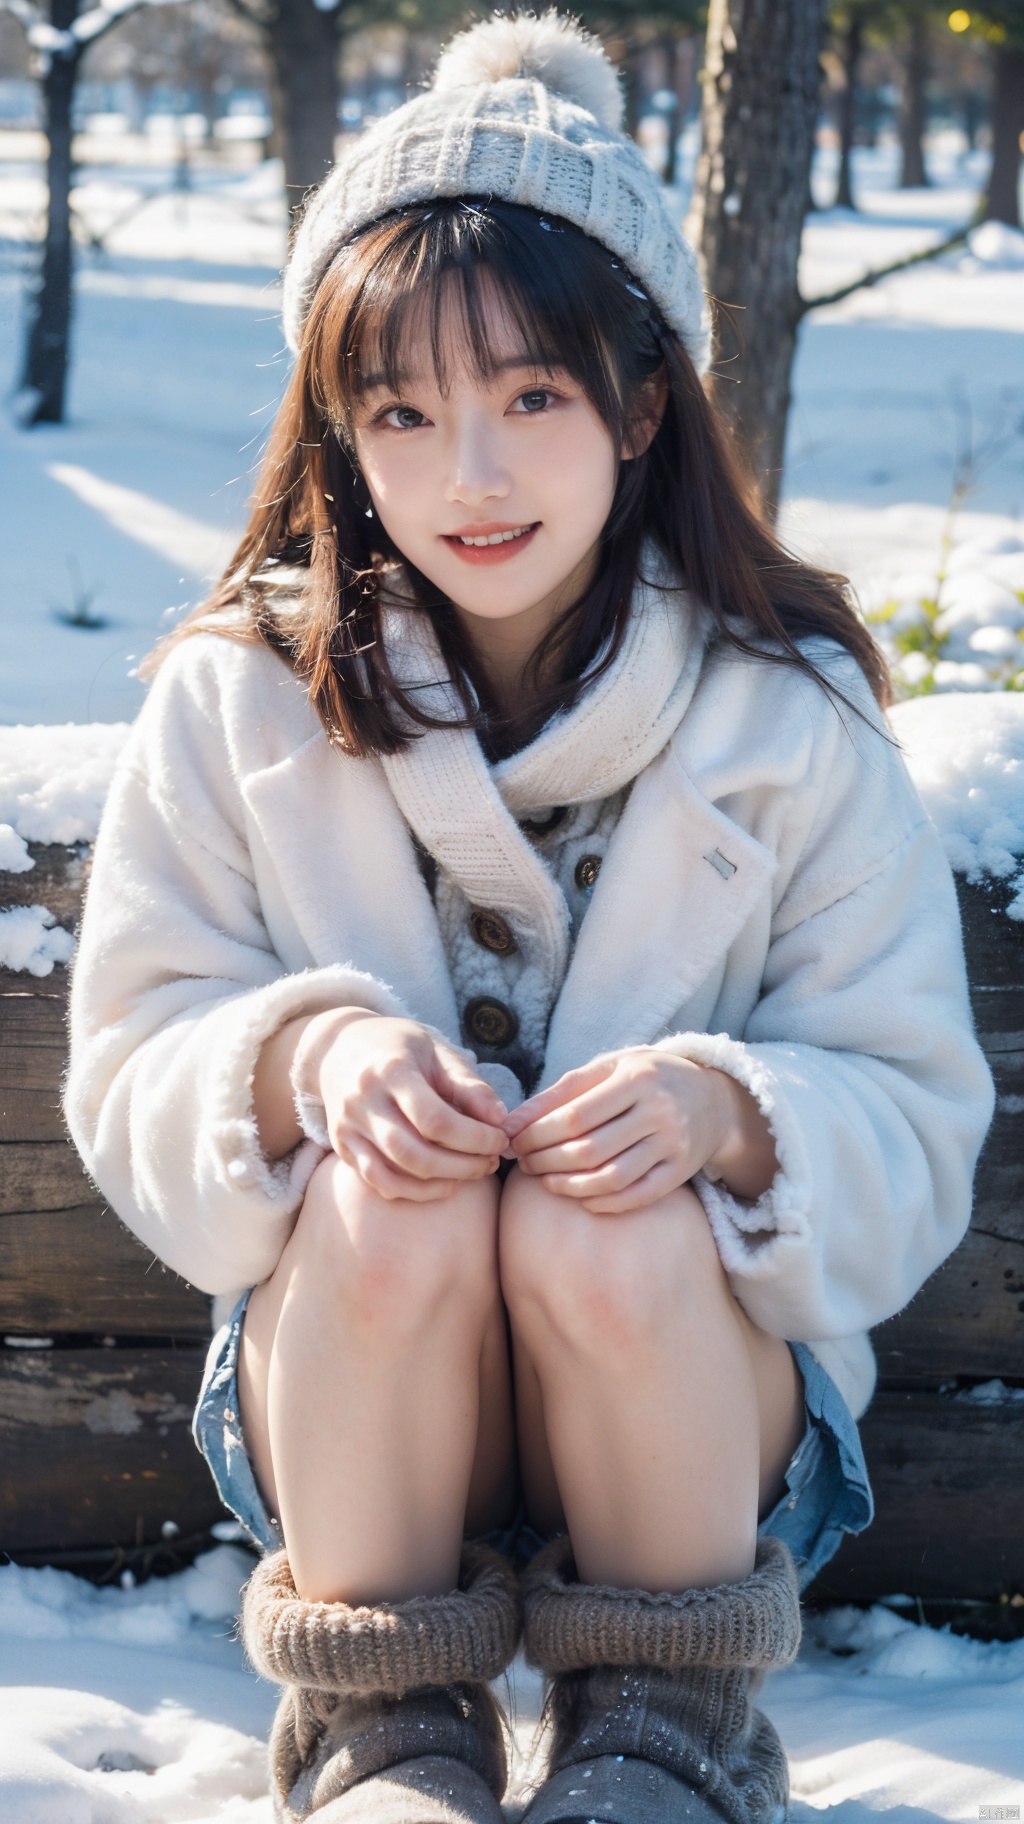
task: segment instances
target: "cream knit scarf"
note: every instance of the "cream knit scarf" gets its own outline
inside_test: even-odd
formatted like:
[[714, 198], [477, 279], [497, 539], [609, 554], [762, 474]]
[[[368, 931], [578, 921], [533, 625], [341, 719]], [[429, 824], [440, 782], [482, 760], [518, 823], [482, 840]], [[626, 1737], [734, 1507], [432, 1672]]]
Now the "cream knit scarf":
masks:
[[[564, 895], [545, 863], [519, 828], [517, 819], [551, 806], [605, 798], [635, 779], [666, 746], [690, 702], [706, 645], [703, 618], [686, 595], [651, 584], [638, 584], [625, 637], [614, 662], [571, 710], [552, 719], [528, 747], [489, 768], [475, 733], [464, 729], [431, 729], [381, 762], [400, 810], [419, 841], [462, 889], [471, 905], [497, 910], [506, 917], [554, 996], [564, 976], [569, 952], [569, 914]], [[427, 616], [404, 608], [390, 611], [384, 633], [395, 672], [434, 713], [458, 714], [454, 692], [443, 676], [443, 663]]]

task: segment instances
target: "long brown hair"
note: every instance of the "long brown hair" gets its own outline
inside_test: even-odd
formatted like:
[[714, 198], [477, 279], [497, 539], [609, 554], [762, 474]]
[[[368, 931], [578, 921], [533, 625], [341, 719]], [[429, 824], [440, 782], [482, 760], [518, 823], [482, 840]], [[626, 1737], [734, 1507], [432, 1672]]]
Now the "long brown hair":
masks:
[[[297, 361], [270, 436], [247, 530], [219, 586], [150, 657], [151, 670], [170, 644], [202, 629], [266, 642], [285, 654], [303, 681], [330, 737], [359, 756], [395, 751], [434, 718], [404, 690], [391, 670], [381, 628], [396, 565], [402, 564], [406, 599], [429, 614], [468, 722], [486, 732], [492, 749], [505, 752], [578, 695], [613, 659], [621, 643], [645, 547], [659, 552], [679, 584], [708, 609], [721, 638], [761, 660], [795, 666], [841, 697], [798, 643], [824, 635], [852, 653], [880, 704], [889, 700], [885, 660], [850, 604], [844, 578], [817, 570], [788, 554], [765, 522], [730, 439], [683, 346], [626, 269], [582, 232], [523, 207], [462, 198], [407, 207], [364, 230], [337, 256], [314, 297]], [[639, 419], [654, 375], [667, 374], [667, 402], [661, 424], [643, 455], [622, 462], [594, 582], [560, 618], [531, 660], [531, 716], [503, 724], [482, 670], [449, 601], [393, 547], [378, 520], [367, 516], [368, 495], [354, 453], [353, 416], [368, 371], [380, 370], [397, 393], [411, 310], [427, 309], [437, 381], [445, 389], [452, 306], [460, 310], [463, 346], [483, 379], [492, 377], [495, 361], [487, 337], [486, 285], [493, 285], [531, 363], [566, 370], [585, 392], [620, 450]], [[300, 568], [302, 588], [271, 588], [275, 574]]]

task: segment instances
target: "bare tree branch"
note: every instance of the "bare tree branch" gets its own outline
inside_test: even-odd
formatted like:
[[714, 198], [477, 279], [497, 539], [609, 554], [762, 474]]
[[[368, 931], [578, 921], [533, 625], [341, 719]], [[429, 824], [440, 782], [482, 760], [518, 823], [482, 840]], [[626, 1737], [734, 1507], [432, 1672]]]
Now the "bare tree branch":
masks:
[[801, 298], [799, 302], [798, 319], [815, 309], [840, 302], [862, 289], [869, 288], [891, 275], [930, 261], [966, 242], [967, 236], [981, 218], [975, 214], [963, 227], [941, 242], [900, 259], [880, 269], [868, 272], [832, 292], [811, 298]]
[[78, 15], [66, 30], [53, 26], [40, 9], [28, 0], [0, 0], [0, 12], [7, 12], [22, 24], [31, 46], [44, 57], [75, 57], [125, 19], [150, 4], [173, 4], [176, 0], [109, 0]]
[[17, 19], [23, 26], [28, 35], [36, 25], [42, 23], [43, 17], [41, 11], [28, 0], [0, 0], [0, 12], [7, 12]]

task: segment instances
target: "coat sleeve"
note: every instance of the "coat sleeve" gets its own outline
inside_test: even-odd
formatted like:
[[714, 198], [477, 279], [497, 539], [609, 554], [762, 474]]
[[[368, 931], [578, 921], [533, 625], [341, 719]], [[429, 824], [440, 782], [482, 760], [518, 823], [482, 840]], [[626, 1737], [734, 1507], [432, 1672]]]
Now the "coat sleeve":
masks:
[[360, 1005], [382, 1013], [404, 1012], [388, 987], [344, 962], [288, 974], [272, 945], [263, 919], [246, 837], [242, 800], [216, 683], [218, 663], [201, 654], [169, 660], [151, 692], [114, 780], [95, 847], [70, 997], [71, 1056], [64, 1106], [73, 1138], [92, 1177], [122, 1219], [161, 1259], [204, 1291], [222, 1295], [262, 1281], [275, 1267], [322, 1149], [307, 1139], [285, 1160], [271, 1165], [259, 1149], [252, 1100], [253, 1072], [262, 1043], [288, 1019], [331, 1006]]
[[[861, 1333], [901, 1309], [960, 1240], [969, 1224], [974, 1167], [994, 1108], [991, 1077], [973, 1030], [956, 896], [951, 871], [895, 746], [863, 726], [851, 733], [847, 723], [843, 736], [825, 740], [817, 759], [817, 812], [775, 915], [759, 998], [741, 1034], [674, 1033], [661, 1041], [662, 1047], [731, 1074], [751, 1091], [772, 1128], [780, 1167], [772, 1186], [756, 1203], [746, 1202], [701, 1175], [696, 1182], [733, 1290], [751, 1318], [772, 1335], [813, 1342]], [[879, 832], [889, 833], [888, 847], [879, 855]]]

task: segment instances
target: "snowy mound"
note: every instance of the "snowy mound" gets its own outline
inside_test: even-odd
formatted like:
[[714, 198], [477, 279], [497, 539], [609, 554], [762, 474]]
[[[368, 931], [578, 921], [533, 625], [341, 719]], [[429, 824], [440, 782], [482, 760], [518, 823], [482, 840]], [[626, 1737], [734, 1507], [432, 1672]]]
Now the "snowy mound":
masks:
[[67, 963], [74, 951], [75, 941], [71, 933], [57, 924], [54, 914], [41, 904], [16, 906], [0, 911], [0, 967], [13, 971], [24, 971], [40, 978], [51, 974], [55, 963]]
[[[0, 726], [0, 875], [25, 873], [35, 866], [27, 846], [29, 842], [73, 844], [94, 839], [115, 766], [128, 731], [127, 724], [66, 725], [62, 726]], [[50, 975], [56, 963], [67, 964], [75, 948], [73, 937], [44, 905], [34, 904], [0, 908], [0, 968], [41, 977]]]
[[64, 1571], [0, 1566], [0, 1675], [5, 1686], [0, 1714], [0, 1818], [19, 1824], [227, 1824], [271, 1824], [265, 1741], [275, 1694], [246, 1673], [238, 1646], [231, 1639], [241, 1586], [253, 1566], [248, 1554], [221, 1546], [173, 1577], [152, 1580], [141, 1588], [97, 1588]]
[[836, 1607], [810, 1620], [808, 1631], [814, 1646], [846, 1657], [854, 1674], [901, 1679], [926, 1679], [971, 1682], [1012, 1683], [1024, 1677], [1024, 1640], [1011, 1643], [987, 1642], [955, 1635], [947, 1628], [923, 1627], [879, 1604], [866, 1611], [855, 1607]]
[[[23, 842], [74, 843], [94, 839], [115, 764], [128, 732], [128, 724], [82, 724], [0, 727], [0, 866], [22, 872], [26, 864]], [[11, 831], [23, 844], [12, 842]]]
[[1010, 917], [1024, 920], [1024, 693], [1004, 692], [998, 695], [962, 694], [922, 696], [896, 706], [889, 717], [928, 812], [939, 831], [952, 867], [973, 882], [989, 876], [1010, 882], [1016, 893], [1007, 910]]
[[966, 240], [973, 260], [990, 269], [1012, 270], [1024, 267], [1024, 233], [1006, 224], [991, 219], [971, 231]]
[[875, 576], [862, 591], [865, 618], [889, 660], [897, 690], [902, 694], [936, 691], [1000, 691], [1024, 686], [1024, 537], [996, 533], [967, 541], [953, 548], [941, 574], [918, 571]]

